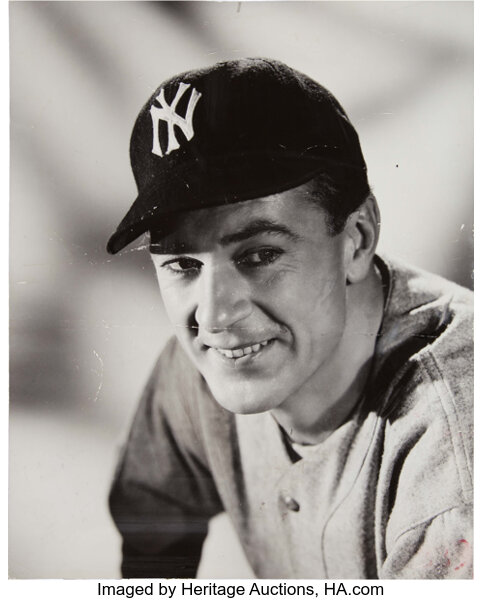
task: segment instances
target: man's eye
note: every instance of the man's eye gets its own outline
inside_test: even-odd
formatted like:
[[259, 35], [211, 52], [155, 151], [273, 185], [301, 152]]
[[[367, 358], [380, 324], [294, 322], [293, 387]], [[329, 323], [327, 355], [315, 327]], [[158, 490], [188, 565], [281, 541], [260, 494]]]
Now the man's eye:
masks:
[[184, 257], [179, 258], [171, 260], [166, 262], [162, 266], [173, 272], [177, 273], [186, 274], [191, 274], [198, 271], [201, 267], [202, 263], [200, 261], [190, 258]]
[[249, 267], [258, 267], [268, 265], [274, 262], [283, 252], [282, 250], [274, 248], [265, 248], [254, 251], [251, 251], [246, 253], [237, 260], [238, 264]]

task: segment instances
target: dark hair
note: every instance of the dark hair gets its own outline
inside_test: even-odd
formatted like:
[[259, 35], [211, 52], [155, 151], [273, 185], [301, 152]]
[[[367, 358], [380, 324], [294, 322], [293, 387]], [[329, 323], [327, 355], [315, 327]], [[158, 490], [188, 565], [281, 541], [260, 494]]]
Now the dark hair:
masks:
[[330, 166], [330, 173], [324, 172], [319, 174], [309, 182], [309, 194], [308, 199], [325, 210], [327, 227], [330, 235], [337, 235], [342, 231], [350, 214], [357, 210], [372, 193], [366, 181], [358, 181], [359, 177], [352, 169], [348, 170], [344, 167], [336, 167]]

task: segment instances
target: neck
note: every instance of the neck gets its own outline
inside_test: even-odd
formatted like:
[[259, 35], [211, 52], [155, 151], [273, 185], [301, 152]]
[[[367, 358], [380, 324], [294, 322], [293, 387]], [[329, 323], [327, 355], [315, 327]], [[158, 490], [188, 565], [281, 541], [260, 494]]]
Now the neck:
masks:
[[319, 443], [345, 422], [361, 398], [369, 375], [378, 332], [383, 314], [383, 293], [380, 277], [373, 266], [366, 279], [359, 283], [347, 286], [347, 317], [344, 331], [336, 350], [330, 358], [304, 386], [299, 390], [297, 394], [272, 412], [273, 416], [294, 442], [309, 444]]

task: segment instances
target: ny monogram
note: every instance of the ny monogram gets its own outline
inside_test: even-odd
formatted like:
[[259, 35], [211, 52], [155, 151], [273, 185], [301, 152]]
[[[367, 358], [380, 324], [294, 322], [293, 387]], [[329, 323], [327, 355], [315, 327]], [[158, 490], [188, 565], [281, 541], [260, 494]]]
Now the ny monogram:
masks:
[[163, 153], [160, 145], [159, 134], [159, 121], [162, 120], [167, 123], [168, 131], [168, 139], [167, 148], [165, 152], [167, 154], [180, 148], [180, 146], [175, 136], [174, 125], [178, 126], [184, 134], [187, 140], [191, 140], [194, 135], [194, 131], [192, 122], [194, 110], [197, 103], [202, 94], [193, 87], [187, 109], [185, 119], [175, 112], [176, 106], [186, 90], [190, 87], [190, 84], [186, 84], [181, 81], [174, 99], [170, 106], [166, 101], [164, 95], [164, 89], [161, 89], [159, 94], [156, 99], [162, 107], [151, 106], [150, 111], [153, 127], [153, 141], [152, 152], [158, 156], [163, 157]]

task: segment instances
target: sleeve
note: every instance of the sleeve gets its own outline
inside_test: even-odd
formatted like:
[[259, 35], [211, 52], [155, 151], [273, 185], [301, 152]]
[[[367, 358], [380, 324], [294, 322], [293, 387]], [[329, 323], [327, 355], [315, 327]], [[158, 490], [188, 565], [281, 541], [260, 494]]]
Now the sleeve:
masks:
[[399, 536], [395, 542], [385, 561], [380, 575], [381, 579], [465, 579], [473, 577], [472, 512], [472, 505], [463, 505], [443, 512], [427, 522], [416, 525]]
[[172, 342], [161, 356], [148, 382], [138, 408], [126, 443], [120, 458], [109, 497], [110, 512], [122, 537], [122, 576], [126, 578], [195, 578], [209, 519], [223, 509], [205, 460], [202, 445], [197, 438], [194, 424], [195, 416], [188, 414], [182, 398], [179, 383], [186, 375], [185, 370], [175, 365]]

